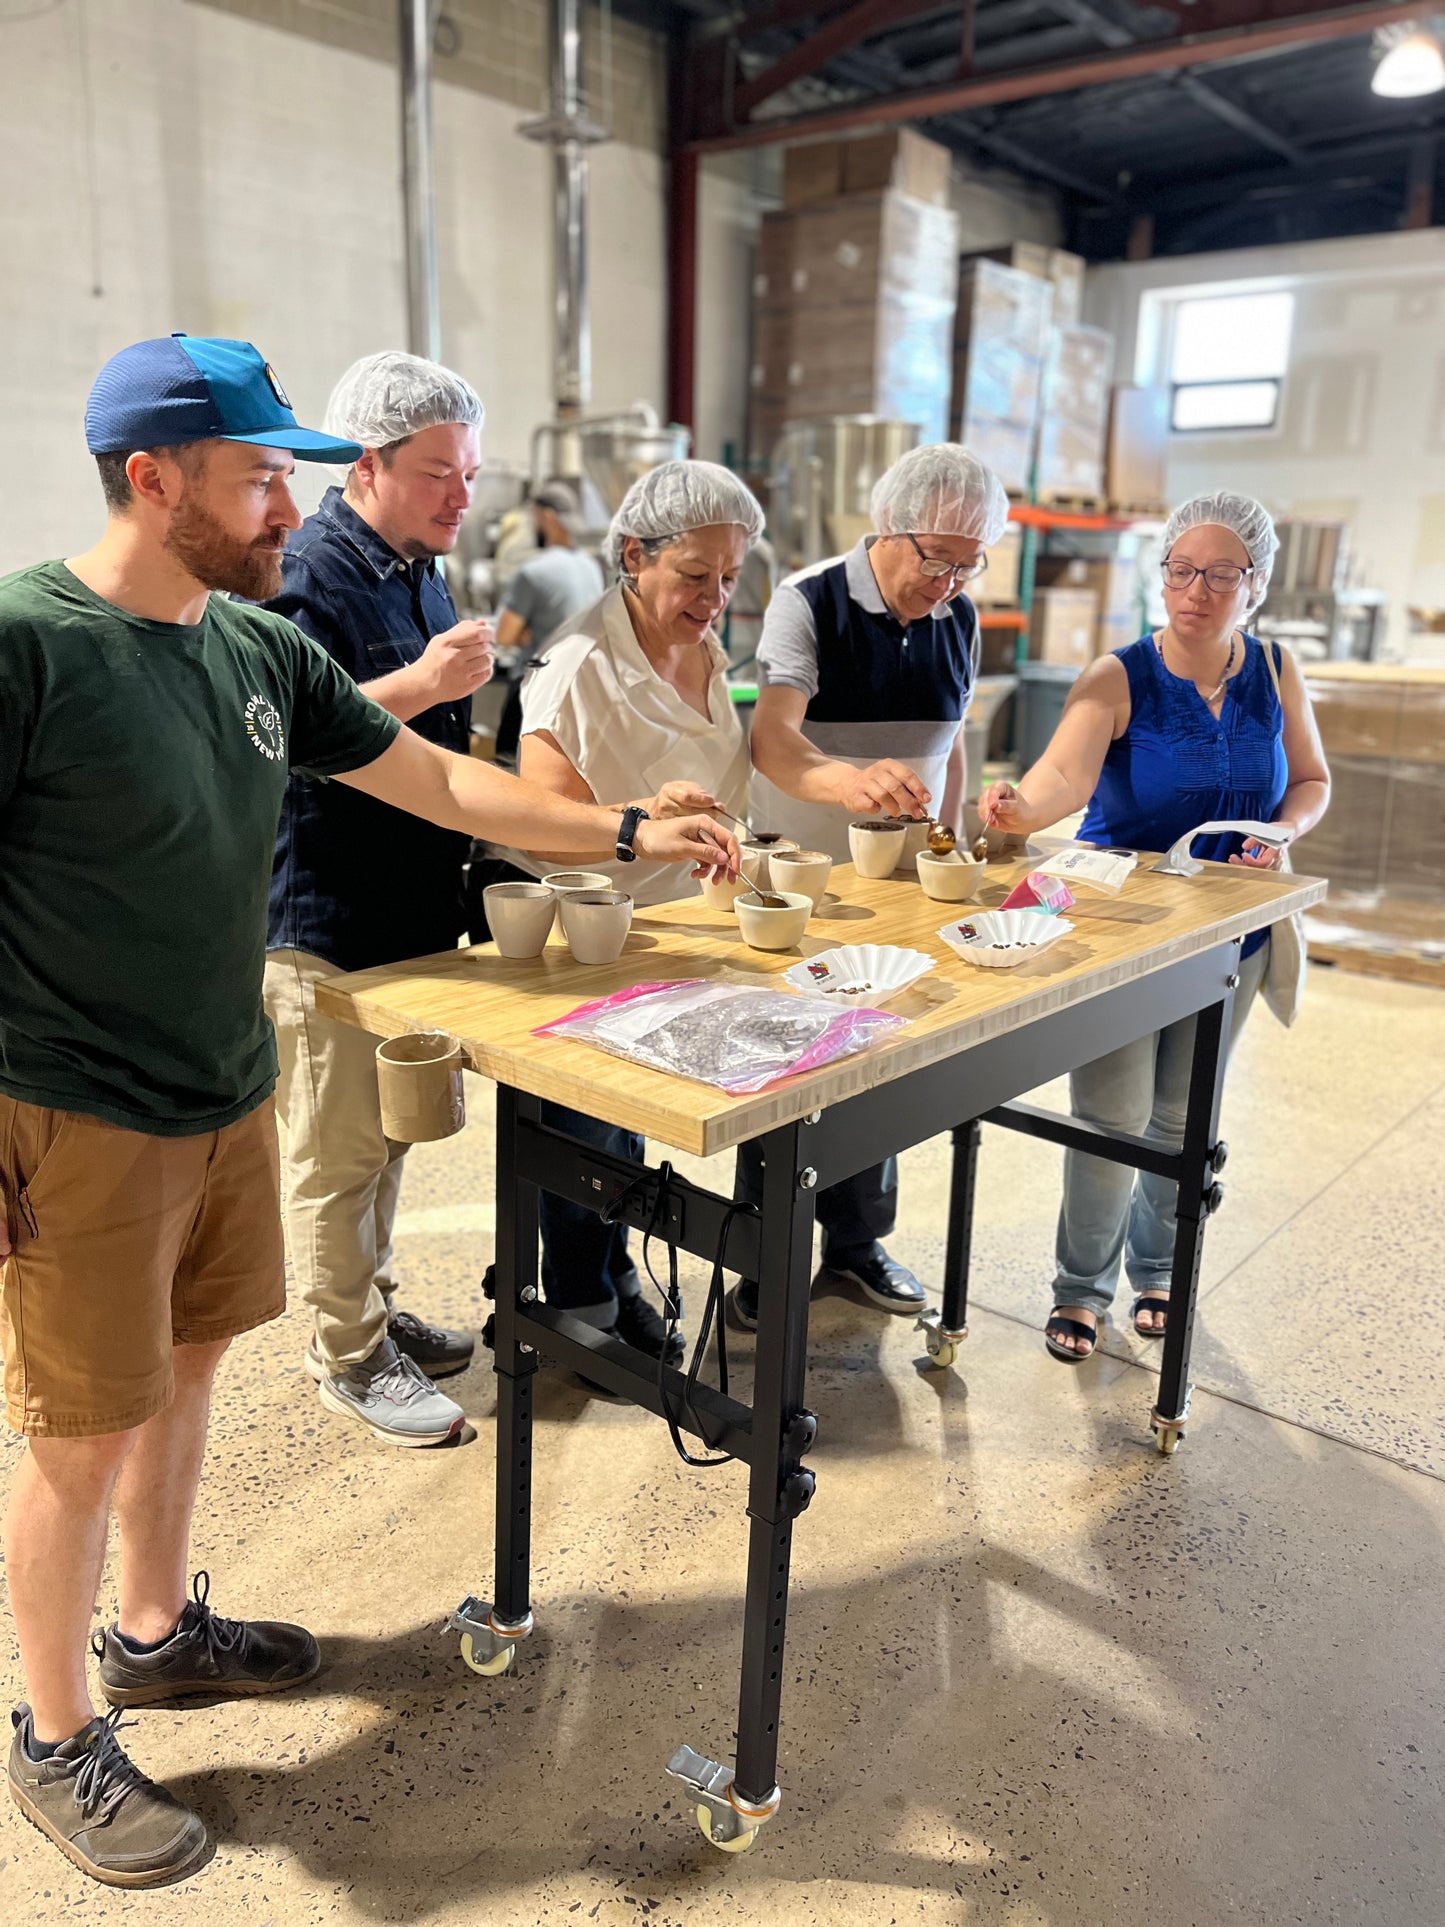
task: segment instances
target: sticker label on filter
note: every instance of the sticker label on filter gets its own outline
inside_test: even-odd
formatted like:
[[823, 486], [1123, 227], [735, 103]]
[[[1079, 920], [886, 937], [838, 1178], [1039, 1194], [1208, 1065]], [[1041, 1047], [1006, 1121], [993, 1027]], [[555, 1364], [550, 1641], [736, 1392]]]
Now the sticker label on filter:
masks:
[[809, 963], [807, 967], [808, 975], [814, 980], [820, 982], [827, 982], [832, 974], [830, 969], [826, 964], [816, 963]]

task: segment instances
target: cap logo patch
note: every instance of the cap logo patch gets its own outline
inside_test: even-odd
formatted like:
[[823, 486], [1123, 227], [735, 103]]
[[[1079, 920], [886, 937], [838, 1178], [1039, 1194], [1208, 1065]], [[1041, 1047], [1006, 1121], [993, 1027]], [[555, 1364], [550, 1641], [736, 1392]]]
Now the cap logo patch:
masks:
[[291, 405], [288, 397], [272, 365], [267, 362], [264, 368], [266, 378], [277, 400], [283, 408], [291, 409]]

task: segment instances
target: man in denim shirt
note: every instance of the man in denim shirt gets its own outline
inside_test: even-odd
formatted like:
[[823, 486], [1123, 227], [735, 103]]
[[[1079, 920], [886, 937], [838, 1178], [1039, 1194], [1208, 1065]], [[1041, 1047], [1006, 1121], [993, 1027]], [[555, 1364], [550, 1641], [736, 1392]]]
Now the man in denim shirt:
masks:
[[[465, 1415], [433, 1382], [471, 1362], [473, 1338], [427, 1325], [392, 1304], [392, 1232], [405, 1148], [382, 1133], [372, 1038], [315, 1013], [315, 979], [455, 947], [464, 930], [463, 873], [470, 840], [345, 786], [293, 772], [282, 813], [270, 899], [265, 1002], [277, 1035], [281, 1072], [276, 1101], [285, 1129], [284, 1208], [293, 1273], [315, 1317], [306, 1363], [327, 1409], [353, 1416], [387, 1442], [411, 1446], [437, 1443], [460, 1431]], [[481, 402], [465, 380], [432, 362], [389, 351], [362, 359], [341, 379], [329, 403], [327, 420], [346, 421], [363, 450], [343, 489], [333, 487], [284, 552], [282, 592], [268, 604], [315, 638], [373, 699], [428, 739], [452, 751], [468, 751], [470, 696], [492, 673], [492, 640], [485, 623], [460, 622], [435, 560], [455, 545], [480, 457]]]

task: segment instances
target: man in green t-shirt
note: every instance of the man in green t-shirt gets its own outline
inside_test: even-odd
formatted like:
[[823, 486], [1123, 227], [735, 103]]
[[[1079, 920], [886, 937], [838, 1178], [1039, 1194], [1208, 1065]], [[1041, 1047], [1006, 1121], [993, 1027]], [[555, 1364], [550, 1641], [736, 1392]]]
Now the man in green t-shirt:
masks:
[[111, 516], [95, 548], [0, 580], [0, 1325], [8, 1422], [26, 1437], [5, 1528], [8, 1589], [31, 1701], [15, 1710], [8, 1783], [17, 1805], [77, 1866], [110, 1885], [153, 1886], [195, 1869], [207, 1851], [204, 1823], [134, 1768], [90, 1700], [84, 1659], [113, 1509], [121, 1536], [119, 1620], [97, 1640], [103, 1693], [115, 1710], [199, 1695], [279, 1691], [311, 1677], [322, 1663], [316, 1641], [298, 1625], [220, 1618], [199, 1579], [187, 1601], [188, 1528], [203, 1456], [211, 1379], [230, 1338], [281, 1313], [284, 1288], [272, 1095], [277, 1053], [261, 1004], [268, 884], [288, 769], [300, 766], [464, 834], [593, 859], [634, 838], [638, 857], [736, 869], [737, 845], [706, 817], [653, 822], [561, 798], [423, 740], [363, 695], [322, 649], [284, 618], [210, 592], [263, 600], [277, 593], [286, 535], [301, 522], [287, 485], [295, 458], [350, 462], [361, 450], [298, 426], [274, 372], [249, 343], [178, 336], [125, 349], [100, 372], [85, 417]]

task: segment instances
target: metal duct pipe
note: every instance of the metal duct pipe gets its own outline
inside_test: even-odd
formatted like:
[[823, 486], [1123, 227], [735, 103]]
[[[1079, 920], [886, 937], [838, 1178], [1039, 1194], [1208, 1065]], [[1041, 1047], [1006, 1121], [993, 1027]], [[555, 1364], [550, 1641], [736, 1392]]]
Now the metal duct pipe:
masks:
[[400, 59], [402, 122], [402, 183], [405, 238], [408, 348], [414, 353], [435, 360], [440, 359], [440, 337], [431, 112], [432, 46], [437, 0], [400, 0]]
[[[580, 0], [553, 0], [550, 22], [550, 108], [546, 117], [519, 129], [526, 137], [548, 143], [553, 149], [554, 241], [554, 400], [559, 423], [581, 418], [591, 395], [591, 354], [587, 243], [589, 174], [589, 148], [610, 136], [586, 114]], [[556, 449], [560, 472], [576, 476], [581, 474], [580, 446], [569, 436]]]
[[[587, 222], [590, 166], [586, 146], [576, 138], [564, 138], [554, 145], [554, 392], [558, 417], [582, 412], [591, 396], [591, 348], [588, 291]], [[554, 0], [551, 22], [552, 114], [560, 122], [572, 128], [585, 110], [581, 64], [580, 0]]]

